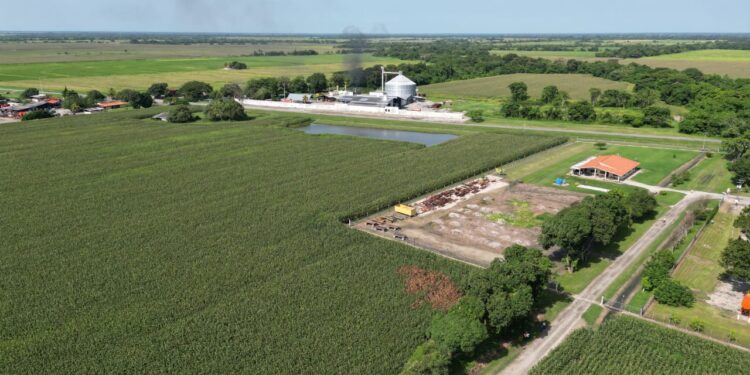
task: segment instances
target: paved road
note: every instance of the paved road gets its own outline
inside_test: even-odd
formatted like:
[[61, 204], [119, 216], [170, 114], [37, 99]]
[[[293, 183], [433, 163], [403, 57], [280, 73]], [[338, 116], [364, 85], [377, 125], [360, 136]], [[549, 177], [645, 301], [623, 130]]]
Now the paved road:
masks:
[[689, 193], [679, 202], [675, 205], [623, 254], [616, 259], [576, 297], [573, 302], [557, 316], [551, 324], [546, 336], [530, 343], [517, 358], [500, 373], [510, 375], [526, 374], [543, 358], [564, 341], [570, 333], [580, 326], [583, 313], [603, 294], [610, 284], [614, 282], [621, 273], [625, 272], [658, 237], [665, 230], [678, 219], [681, 213], [692, 203], [703, 199], [716, 199], [715, 194], [696, 193]]
[[[436, 122], [434, 123], [461, 125], [476, 127], [504, 129], [533, 131], [538, 132], [559, 133], [600, 136], [608, 136], [625, 137], [641, 139], [653, 139], [662, 140], [681, 141], [704, 142], [703, 138], [689, 137], [685, 136], [671, 135], [638, 134], [623, 132], [615, 132], [579, 129], [573, 129], [562, 127], [549, 127], [485, 123], [481, 124], [471, 123], [470, 124], [453, 122]], [[372, 115], [355, 115], [348, 113], [339, 114], [330, 112], [302, 110], [291, 108], [290, 109], [244, 105], [245, 108], [273, 111], [289, 112], [312, 113], [324, 115], [363, 118], [373, 118], [387, 120], [407, 121], [418, 122], [434, 122], [427, 120], [420, 120]], [[722, 140], [711, 138], [706, 138], [705, 142], [709, 144], [720, 144]]]

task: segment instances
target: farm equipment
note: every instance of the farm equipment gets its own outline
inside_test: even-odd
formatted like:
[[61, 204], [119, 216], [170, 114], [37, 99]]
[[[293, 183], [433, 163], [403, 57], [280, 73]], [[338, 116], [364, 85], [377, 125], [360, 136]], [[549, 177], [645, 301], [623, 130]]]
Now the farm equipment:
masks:
[[416, 215], [416, 209], [410, 206], [402, 204], [399, 204], [395, 206], [395, 212], [401, 214], [405, 215], [409, 217], [412, 217]]

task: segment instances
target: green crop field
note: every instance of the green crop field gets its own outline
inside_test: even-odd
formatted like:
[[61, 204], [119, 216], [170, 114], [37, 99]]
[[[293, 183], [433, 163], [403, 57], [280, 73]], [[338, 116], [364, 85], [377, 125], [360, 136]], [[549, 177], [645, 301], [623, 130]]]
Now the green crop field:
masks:
[[490, 77], [441, 83], [420, 87], [420, 92], [435, 96], [475, 98], [498, 98], [510, 96], [509, 85], [514, 82], [523, 82], [527, 84], [529, 93], [532, 97], [539, 97], [545, 86], [555, 85], [561, 90], [566, 91], [573, 99], [585, 100], [590, 97], [589, 88], [628, 90], [632, 86], [627, 83], [608, 80], [583, 74], [508, 74]]
[[605, 374], [610, 373], [639, 375], [644, 374], [745, 374], [750, 366], [750, 354], [696, 337], [628, 317], [620, 317], [606, 322], [597, 330], [585, 328], [575, 332], [559, 347], [553, 351], [531, 371], [531, 375], [553, 374], [557, 375], [572, 374]]
[[133, 44], [123, 40], [107, 41], [99, 40], [95, 42], [79, 41], [57, 42], [53, 41], [37, 42], [0, 42], [0, 64], [85, 61], [147, 59], [170, 58], [212, 57], [224, 57], [250, 55], [257, 51], [276, 51], [291, 52], [297, 50], [314, 50], [322, 54], [336, 51], [335, 45], [327, 43], [314, 43], [306, 40], [292, 41], [285, 37], [285, 41], [256, 43], [249, 41], [245, 44], [212, 44], [206, 43], [182, 44]]
[[405, 294], [397, 268], [408, 263], [445, 272], [459, 283], [468, 271], [467, 266], [348, 228], [341, 219], [376, 210], [467, 177], [533, 151], [559, 143], [561, 139], [497, 133], [465, 134], [458, 139], [433, 147], [341, 136], [310, 136], [284, 125], [301, 121], [299, 115], [256, 113], [252, 121], [177, 125], [147, 119], [156, 109], [8, 124], [0, 127], [0, 231], [3, 237], [0, 254], [0, 316], [0, 373], [75, 373], [90, 372], [153, 373], [157, 372], [290, 374], [309, 373], [342, 374], [380, 374], [397, 372], [415, 347], [422, 342], [432, 311], [426, 306], [413, 308], [414, 297]]
[[[60, 90], [65, 87], [81, 91], [93, 89], [104, 90], [111, 88], [120, 89], [125, 88], [144, 89], [154, 82], [166, 82], [175, 87], [191, 80], [201, 80], [216, 85], [231, 82], [243, 83], [250, 78], [265, 76], [286, 76], [307, 75], [316, 72], [329, 73], [346, 70], [345, 55], [317, 55], [313, 56], [276, 56], [242, 57], [170, 58], [137, 60], [91, 61], [21, 64], [0, 64], [0, 88], [42, 87], [48, 90]], [[398, 59], [377, 57], [368, 54], [360, 56], [363, 65], [388, 64], [402, 62]], [[233, 60], [240, 61], [248, 65], [248, 69], [228, 71], [223, 69], [225, 63]]]

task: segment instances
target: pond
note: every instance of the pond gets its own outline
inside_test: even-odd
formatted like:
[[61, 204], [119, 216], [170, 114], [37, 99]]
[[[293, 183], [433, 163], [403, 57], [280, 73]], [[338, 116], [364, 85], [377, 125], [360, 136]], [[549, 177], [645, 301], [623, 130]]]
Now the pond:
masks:
[[301, 129], [308, 134], [331, 134], [355, 136], [376, 139], [418, 143], [427, 146], [434, 146], [448, 141], [457, 138], [457, 135], [447, 134], [441, 134], [394, 130], [340, 126], [321, 124], [313, 124]]

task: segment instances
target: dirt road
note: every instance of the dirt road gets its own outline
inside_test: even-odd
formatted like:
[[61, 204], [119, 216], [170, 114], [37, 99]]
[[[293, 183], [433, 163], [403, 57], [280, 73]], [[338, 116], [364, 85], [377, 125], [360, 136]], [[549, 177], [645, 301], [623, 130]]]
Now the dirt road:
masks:
[[517, 358], [500, 373], [509, 375], [526, 374], [543, 358], [564, 341], [570, 333], [580, 326], [583, 313], [592, 305], [592, 301], [598, 300], [612, 282], [632, 264], [637, 261], [643, 252], [658, 238], [660, 234], [679, 218], [680, 214], [692, 203], [702, 199], [716, 199], [714, 194], [697, 193], [690, 193], [673, 207], [624, 253], [620, 256], [584, 289], [565, 310], [563, 310], [551, 324], [547, 336], [536, 340], [529, 344]]

